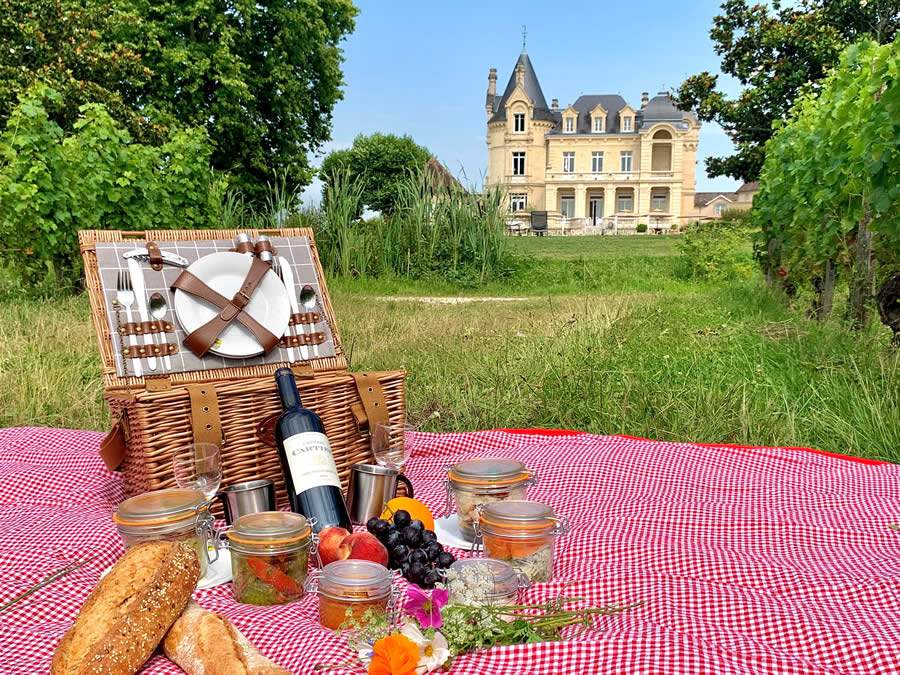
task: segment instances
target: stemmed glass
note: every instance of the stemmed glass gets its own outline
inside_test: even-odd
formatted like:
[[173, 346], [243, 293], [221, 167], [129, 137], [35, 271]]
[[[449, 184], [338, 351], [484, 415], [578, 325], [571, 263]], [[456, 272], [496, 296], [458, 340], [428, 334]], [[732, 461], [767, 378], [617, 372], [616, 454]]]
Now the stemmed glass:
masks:
[[373, 454], [376, 461], [382, 467], [394, 469], [401, 472], [411, 453], [408, 435], [416, 431], [415, 426], [408, 424], [394, 424], [382, 422], [376, 424], [371, 433], [371, 445]]
[[175, 452], [173, 459], [173, 467], [175, 480], [178, 486], [182, 488], [198, 490], [203, 494], [206, 500], [211, 500], [217, 493], [222, 480], [221, 454], [220, 449], [217, 445], [210, 443], [195, 443]]

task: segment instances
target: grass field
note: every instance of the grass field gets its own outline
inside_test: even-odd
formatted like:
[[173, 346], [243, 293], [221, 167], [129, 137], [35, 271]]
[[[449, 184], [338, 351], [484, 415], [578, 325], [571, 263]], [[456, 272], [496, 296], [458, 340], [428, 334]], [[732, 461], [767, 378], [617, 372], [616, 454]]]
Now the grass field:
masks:
[[[330, 284], [346, 350], [355, 368], [407, 369], [410, 419], [430, 431], [519, 426], [563, 427], [657, 438], [745, 444], [808, 446], [900, 462], [900, 355], [889, 347], [888, 331], [878, 324], [862, 334], [848, 333], [837, 320], [816, 324], [769, 292], [759, 279], [720, 285], [677, 279], [673, 236], [511, 239], [521, 261], [508, 281], [477, 288], [459, 288], [447, 283], [341, 279]], [[41, 301], [8, 296], [0, 305], [0, 385], [4, 395], [0, 426], [31, 424], [102, 429], [108, 422], [101, 396], [98, 364], [86, 300], [80, 297]], [[523, 301], [436, 305], [386, 298], [443, 295], [525, 297]]]

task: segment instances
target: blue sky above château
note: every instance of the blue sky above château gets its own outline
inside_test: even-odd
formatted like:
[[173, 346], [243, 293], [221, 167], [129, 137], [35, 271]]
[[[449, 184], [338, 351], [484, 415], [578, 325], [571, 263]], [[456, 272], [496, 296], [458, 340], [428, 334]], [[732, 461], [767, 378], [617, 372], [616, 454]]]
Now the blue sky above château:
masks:
[[[637, 110], [642, 91], [651, 94], [677, 87], [687, 76], [705, 70], [718, 73], [718, 61], [708, 34], [720, 2], [704, 0], [681, 3], [647, 0], [624, 3], [571, 2], [565, 3], [496, 1], [489, 3], [463, 0], [421, 3], [404, 0], [356, 0], [360, 11], [355, 32], [345, 43], [345, 98], [335, 107], [333, 137], [325, 151], [350, 145], [355, 135], [378, 131], [410, 135], [441, 159], [454, 174], [464, 173], [465, 182], [480, 185], [487, 164], [485, 98], [488, 69], [496, 67], [500, 95], [522, 51], [522, 25], [528, 27], [526, 48], [547, 101], [556, 97], [563, 108], [583, 95], [618, 94]], [[731, 143], [720, 127], [703, 123], [698, 154], [697, 190], [735, 190], [741, 183], [728, 178], [707, 179], [703, 161], [706, 156], [730, 153]], [[317, 200], [320, 189], [316, 184], [305, 193], [310, 201]]]

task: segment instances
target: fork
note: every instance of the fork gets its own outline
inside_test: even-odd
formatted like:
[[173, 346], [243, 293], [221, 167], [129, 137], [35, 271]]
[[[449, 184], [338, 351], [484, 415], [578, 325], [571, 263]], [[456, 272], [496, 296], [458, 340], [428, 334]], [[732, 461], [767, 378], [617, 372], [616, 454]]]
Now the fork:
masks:
[[[277, 257], [273, 257], [271, 264], [272, 269], [276, 274], [289, 293], [289, 294], [293, 291], [288, 288], [285, 282], [281, 266]], [[293, 347], [289, 346], [286, 348], [289, 363], [293, 363], [295, 360], [295, 355]], [[288, 325], [287, 332], [289, 337], [291, 336], [292, 328], [290, 324]], [[296, 334], [296, 325], [293, 328], [293, 333]]]
[[[124, 272], [119, 270], [117, 280], [117, 287], [116, 299], [120, 305], [124, 307], [126, 323], [132, 323], [131, 307], [135, 302], [135, 296], [129, 276]], [[137, 377], [141, 377], [143, 372], [140, 358], [132, 359], [134, 374]], [[138, 341], [137, 336], [133, 334], [127, 337], [129, 345], [134, 346], [138, 346]], [[127, 359], [123, 356], [123, 361], [127, 370]]]

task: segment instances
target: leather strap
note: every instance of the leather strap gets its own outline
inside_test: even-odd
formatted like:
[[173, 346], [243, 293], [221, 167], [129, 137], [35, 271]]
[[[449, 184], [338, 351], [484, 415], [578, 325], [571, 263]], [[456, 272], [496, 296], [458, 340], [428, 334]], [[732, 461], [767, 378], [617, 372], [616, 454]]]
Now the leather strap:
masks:
[[127, 447], [124, 429], [124, 423], [120, 417], [114, 424], [112, 428], [102, 440], [100, 444], [100, 455], [106, 466], [110, 471], [114, 471], [119, 468], [126, 454]]
[[255, 243], [254, 250], [257, 257], [264, 251], [271, 253], [274, 257], [275, 253], [275, 250], [270, 241], [265, 239], [261, 239], [263, 240], [259, 240]]
[[162, 345], [158, 344], [146, 345], [130, 345], [122, 347], [122, 356], [125, 358], [144, 358], [148, 356], [163, 356], [172, 355], [178, 352], [178, 345], [169, 343], [163, 343]]
[[163, 266], [163, 260], [159, 246], [154, 241], [147, 241], [146, 247], [149, 255], [149, 261], [151, 268], [155, 271], [160, 271]]
[[302, 335], [284, 335], [279, 341], [279, 345], [283, 347], [298, 347], [302, 345], [316, 345], [323, 344], [326, 340], [325, 334], [320, 332], [314, 333], [305, 333]]
[[174, 326], [170, 323], [166, 321], [146, 321], [139, 323], [134, 322], [130, 323], [120, 324], [118, 328], [119, 334], [124, 336], [131, 335], [140, 335], [148, 333], [159, 333], [163, 332], [170, 333], [174, 333]]
[[219, 413], [219, 407], [216, 389], [212, 383], [187, 385], [191, 408], [191, 421], [194, 443], [211, 443], [221, 447], [223, 440], [222, 428]]
[[199, 297], [221, 310], [217, 316], [187, 336], [184, 341], [185, 346], [196, 355], [201, 358], [207, 353], [223, 330], [234, 320], [249, 330], [267, 353], [278, 344], [278, 338], [260, 324], [243, 310], [249, 302], [253, 293], [265, 274], [271, 270], [268, 264], [254, 258], [243, 284], [233, 298], [229, 300], [211, 288], [187, 270], [182, 271], [171, 286]]
[[292, 314], [289, 321], [289, 325], [296, 325], [315, 324], [321, 322], [321, 315], [316, 312], [308, 312], [304, 313], [298, 313]]
[[388, 419], [388, 410], [383, 388], [379, 381], [379, 373], [367, 373], [350, 373], [354, 379], [360, 399], [360, 403], [352, 403], [351, 409], [356, 421], [358, 428], [361, 432], [367, 430], [371, 431], [379, 423], [386, 423]]

